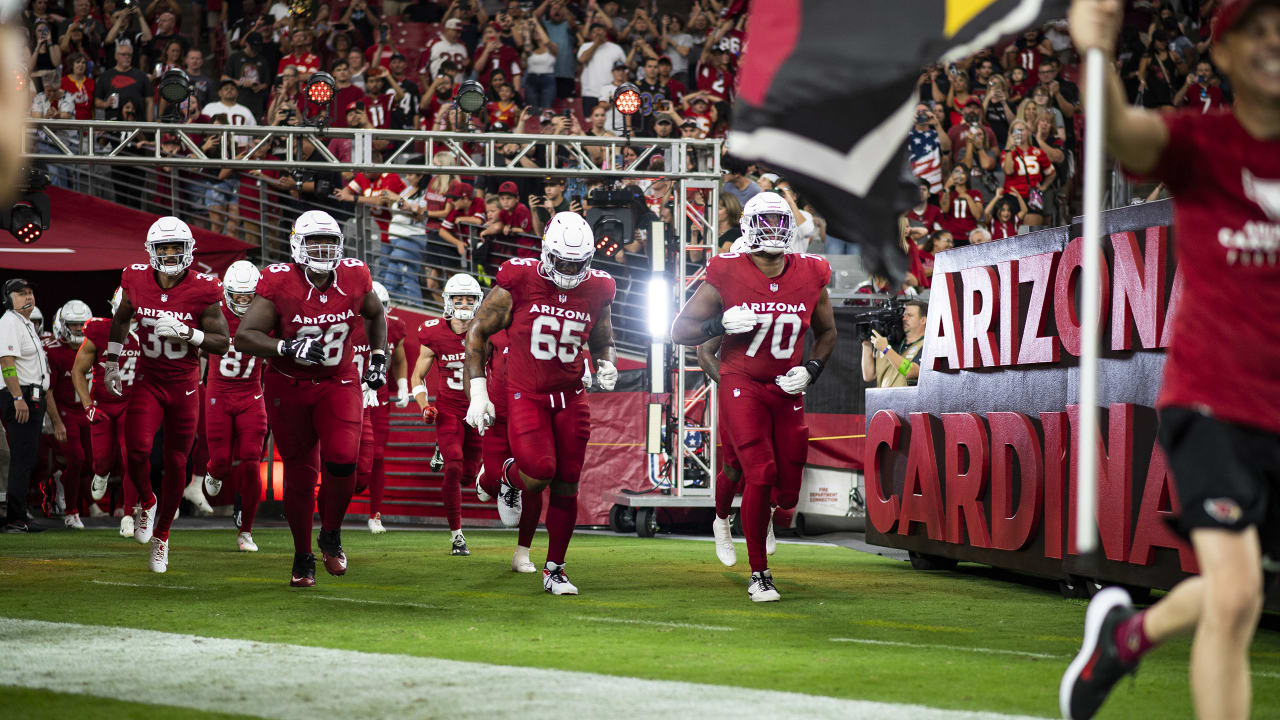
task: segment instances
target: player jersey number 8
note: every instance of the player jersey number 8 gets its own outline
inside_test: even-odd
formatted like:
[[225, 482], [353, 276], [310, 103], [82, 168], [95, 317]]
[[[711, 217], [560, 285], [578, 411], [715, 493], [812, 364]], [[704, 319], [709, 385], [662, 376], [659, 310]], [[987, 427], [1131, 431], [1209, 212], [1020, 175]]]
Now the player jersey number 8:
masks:
[[581, 334], [586, 328], [586, 324], [579, 321], [558, 318], [544, 315], [537, 318], [532, 324], [531, 337], [531, 353], [537, 360], [553, 360], [558, 358], [562, 363], [568, 364], [573, 362], [577, 356], [582, 342]]
[[792, 357], [795, 346], [799, 338], [802, 322], [799, 316], [793, 313], [783, 313], [776, 316], [769, 314], [757, 315], [761, 320], [750, 345], [746, 353], [747, 357], [755, 357], [763, 344], [766, 337], [771, 334], [770, 351], [774, 358], [785, 359]]

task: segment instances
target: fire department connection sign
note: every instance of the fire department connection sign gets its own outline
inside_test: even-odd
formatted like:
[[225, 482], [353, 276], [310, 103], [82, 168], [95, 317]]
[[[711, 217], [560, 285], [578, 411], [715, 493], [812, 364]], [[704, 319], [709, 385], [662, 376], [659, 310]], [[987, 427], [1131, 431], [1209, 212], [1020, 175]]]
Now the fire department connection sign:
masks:
[[1102, 356], [1099, 368], [1099, 403], [1102, 409], [1098, 445], [1100, 554], [1091, 563], [1078, 555], [1070, 537], [1075, 515], [1077, 420], [1081, 246], [1079, 224], [943, 253], [936, 260], [920, 379], [917, 387], [867, 390], [864, 458], [869, 542], [1014, 569], [1050, 577], [1080, 575], [1107, 581], [1166, 588], [1197, 568], [1191, 549], [1166, 523], [1177, 506], [1176, 489], [1157, 441], [1155, 403], [1181, 285], [1170, 234], [1171, 205], [1167, 200], [1105, 213], [1100, 314]]

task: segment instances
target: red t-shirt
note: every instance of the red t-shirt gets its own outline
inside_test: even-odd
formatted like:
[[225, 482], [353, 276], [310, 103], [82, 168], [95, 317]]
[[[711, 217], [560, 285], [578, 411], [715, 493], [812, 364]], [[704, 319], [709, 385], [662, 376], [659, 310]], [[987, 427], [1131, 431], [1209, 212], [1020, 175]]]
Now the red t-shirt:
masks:
[[196, 388], [199, 384], [199, 351], [195, 346], [181, 339], [160, 337], [154, 331], [156, 319], [166, 312], [172, 313], [191, 328], [200, 328], [200, 316], [210, 306], [222, 301], [222, 285], [216, 277], [188, 269], [177, 285], [166, 289], [159, 286], [155, 271], [148, 264], [133, 264], [122, 272], [121, 286], [134, 308], [142, 354], [138, 366], [137, 380]]
[[[206, 385], [207, 395], [211, 397], [237, 397], [246, 393], [259, 394], [262, 383], [262, 363], [260, 358], [240, 352], [232, 346], [224, 355], [208, 355], [208, 377]], [[234, 338], [242, 318], [226, 307], [225, 298], [221, 308], [224, 318], [227, 322], [231, 337]]]
[[315, 53], [305, 53], [300, 55], [292, 53], [281, 58], [278, 64], [277, 71], [277, 75], [281, 74], [287, 67], [292, 66], [296, 67], [299, 73], [303, 75], [319, 71], [320, 67], [320, 59]]
[[586, 343], [594, 324], [611, 307], [616, 291], [615, 281], [607, 272], [593, 269], [577, 287], [568, 290], [562, 289], [539, 274], [539, 260], [517, 257], [504, 263], [497, 272], [497, 285], [512, 295], [511, 321], [508, 328], [507, 379], [509, 392], [553, 393], [583, 390], [581, 382], [585, 366]]
[[522, 128], [516, 128], [516, 123], [519, 118], [520, 107], [513, 101], [504, 105], [502, 102], [491, 102], [486, 105], [490, 123], [501, 122], [505, 123], [514, 132], [522, 132]]
[[72, 373], [79, 345], [71, 345], [59, 339], [51, 339], [43, 343], [50, 372], [50, 392], [57, 404], [59, 413], [63, 417], [85, 417], [85, 411], [75, 390], [72, 380]]
[[708, 64], [704, 64], [699, 70], [697, 76], [697, 89], [708, 91], [722, 99], [731, 100], [733, 95], [734, 73], [728, 70], [720, 71]]
[[106, 352], [112, 318], [92, 318], [85, 324], [83, 332], [85, 338], [95, 346], [96, 360], [91, 381], [91, 393], [96, 404], [106, 405], [127, 403], [137, 370], [137, 366], [141, 351], [136, 333], [130, 332], [125, 341], [118, 362], [122, 383], [122, 394], [118, 397], [107, 390], [103, 379], [105, 372], [102, 362], [102, 355]]
[[323, 290], [316, 289], [307, 278], [304, 267], [291, 263], [269, 265], [263, 273], [256, 290], [257, 294], [274, 304], [277, 317], [276, 326], [271, 334], [276, 338], [285, 339], [308, 335], [321, 337], [324, 342], [324, 361], [318, 364], [302, 365], [289, 357], [272, 358], [268, 361], [273, 369], [287, 376], [297, 378], [316, 378], [354, 375], [353, 354], [353, 328], [358, 325], [363, 328], [362, 308], [365, 294], [372, 291], [372, 282], [368, 267], [361, 261], [351, 257], [339, 261], [331, 284]]
[[[1225, 105], [1223, 91], [1218, 87], [1213, 85], [1205, 86], [1195, 84], [1187, 90], [1186, 99], [1189, 107], [1198, 108], [1203, 114], [1222, 109]], [[77, 105], [77, 119], [79, 109]]]
[[[968, 204], [963, 199], [958, 192], [950, 192], [950, 203], [936, 219], [942, 229], [952, 233], [953, 237], [960, 241], [967, 240], [967, 236], [970, 231], [977, 227], [978, 223]], [[967, 193], [979, 210], [982, 208], [980, 191], [969, 189]]]
[[908, 222], [914, 224], [919, 224], [931, 232], [937, 228], [936, 224], [941, 213], [940, 207], [926, 203], [923, 212], [917, 213], [913, 208], [906, 213]]
[[1012, 219], [1005, 222], [1001, 222], [992, 218], [989, 224], [989, 228], [993, 240], [1002, 239], [1008, 237], [1012, 237], [1017, 235], [1017, 221]]
[[[514, 79], [523, 72], [520, 62], [520, 55], [515, 49], [503, 43], [496, 52], [490, 52], [483, 67], [479, 72], [479, 80], [485, 87], [489, 87], [492, 74], [497, 70], [502, 70], [508, 82], [514, 83]], [[476, 56], [483, 54], [483, 47], [476, 47]]]
[[390, 129], [391, 110], [394, 97], [394, 91], [389, 91], [376, 96], [367, 96], [366, 101], [368, 117], [373, 127], [381, 129]]
[[332, 127], [348, 127], [346, 115], [346, 107], [353, 102], [364, 101], [367, 109], [371, 104], [371, 100], [365, 95], [365, 91], [355, 84], [336, 90], [333, 100], [330, 105]]
[[[1275, 310], [1280, 304], [1280, 145], [1280, 140], [1260, 140], [1249, 135], [1230, 111], [1204, 113], [1193, 107], [1161, 116], [1170, 136], [1153, 177], [1166, 183], [1174, 197], [1173, 235], [1184, 285], [1174, 313], [1172, 333], [1158, 405], [1204, 408], [1220, 419], [1280, 433], [1280, 319]], [[1223, 327], [1226, 314], [1231, 316], [1229, 327]]]
[[707, 266], [707, 281], [719, 291], [725, 309], [746, 303], [765, 321], [759, 322], [753, 331], [724, 336], [721, 351], [721, 375], [737, 375], [773, 385], [775, 378], [803, 362], [804, 338], [814, 309], [831, 276], [830, 266], [823, 257], [801, 253], [787, 254], [784, 271], [775, 278], [766, 277], [755, 265], [748, 254], [725, 252], [712, 258]]
[[[396, 48], [389, 46], [382, 46], [382, 53], [379, 58], [379, 65], [383, 67], [390, 68], [391, 56], [397, 52]], [[366, 62], [371, 65], [375, 54], [379, 46], [375, 44], [368, 47], [364, 53]]]
[[464, 218], [476, 218], [483, 222], [487, 219], [485, 202], [483, 198], [474, 197], [470, 206], [466, 211], [461, 211], [455, 208], [451, 209], [449, 214], [441, 223], [440, 227], [447, 230], [454, 231], [458, 229], [459, 221]]
[[74, 120], [87, 120], [93, 118], [94, 110], [93, 102], [95, 86], [95, 78], [87, 77], [79, 87], [69, 75], [63, 75], [61, 81], [61, 89], [75, 101]]
[[449, 319], [433, 318], [422, 322], [417, 331], [417, 336], [422, 347], [431, 349], [435, 356], [434, 364], [437, 375], [437, 404], [446, 406], [460, 414], [465, 412], [468, 406], [468, 401], [464, 392], [464, 369], [466, 332], [455, 333]]
[[1042, 182], [1046, 169], [1053, 165], [1046, 154], [1039, 147], [1030, 147], [1025, 150], [1017, 147], [1005, 151], [1005, 155], [1013, 154], [1014, 162], [1014, 171], [1006, 175], [1004, 186], [1006, 190], [1015, 189], [1024, 197], [1028, 196], [1030, 189], [1035, 188]]

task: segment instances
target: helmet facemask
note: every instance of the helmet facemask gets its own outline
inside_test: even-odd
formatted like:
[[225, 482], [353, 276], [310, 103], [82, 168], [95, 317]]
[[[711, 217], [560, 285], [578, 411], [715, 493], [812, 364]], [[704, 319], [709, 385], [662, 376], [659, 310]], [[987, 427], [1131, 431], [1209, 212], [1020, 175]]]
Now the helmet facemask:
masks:
[[[476, 311], [481, 301], [481, 297], [470, 293], [461, 293], [457, 294], [446, 294], [443, 296], [444, 306], [444, 314], [447, 319], [455, 319], [463, 321], [469, 321], [473, 319]], [[471, 298], [472, 304], [467, 307], [458, 307], [457, 301], [465, 298]]]
[[305, 236], [294, 236], [294, 261], [317, 273], [328, 273], [334, 271], [344, 255], [343, 240], [341, 236], [325, 233], [315, 233]]
[[168, 239], [153, 241], [147, 241], [147, 247], [150, 257], [150, 263], [152, 268], [167, 275], [178, 275], [185, 271], [193, 262], [194, 240]]
[[577, 260], [568, 259], [549, 249], [544, 249], [542, 253], [542, 261], [539, 267], [539, 274], [549, 280], [562, 289], [570, 290], [576, 287], [584, 281], [589, 273], [592, 256]]
[[767, 254], [776, 255], [784, 253], [788, 248], [795, 229], [790, 213], [758, 213], [752, 215], [748, 221], [748, 245], [751, 252], [762, 252]]
[[246, 292], [237, 292], [230, 289], [224, 289], [224, 296], [228, 307], [236, 316], [243, 316], [247, 311], [256, 295], [254, 291]]

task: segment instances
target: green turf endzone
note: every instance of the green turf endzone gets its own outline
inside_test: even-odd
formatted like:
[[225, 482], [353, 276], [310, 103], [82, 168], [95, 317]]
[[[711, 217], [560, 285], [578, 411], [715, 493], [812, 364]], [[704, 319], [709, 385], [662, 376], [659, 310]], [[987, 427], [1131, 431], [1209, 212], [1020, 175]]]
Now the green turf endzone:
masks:
[[[343, 533], [351, 571], [340, 579], [318, 570], [316, 589], [287, 588], [292, 549], [286, 530], [255, 531], [261, 553], [236, 553], [233, 531], [183, 531], [179, 525], [171, 539], [169, 573], [157, 576], [147, 570], [147, 548], [104, 531], [0, 537], [0, 614], [45, 620], [134, 627], [181, 633], [737, 686], [957, 709], [1056, 716], [1058, 678], [1079, 644], [1086, 601], [1064, 600], [1054, 591], [985, 578], [979, 573], [913, 571], [908, 564], [835, 547], [782, 544], [771, 562], [783, 602], [758, 605], [748, 601], [745, 546], [738, 544], [739, 565], [728, 569], [716, 562], [713, 543], [579, 534], [569, 549], [567, 569], [582, 596], [554, 598], [542, 592], [540, 575], [510, 572], [514, 532], [473, 532], [468, 538], [471, 557], [450, 557], [447, 532]], [[1136, 682], [1123, 679], [1099, 718], [1190, 717], [1186, 639], [1158, 648], [1144, 661]], [[1280, 717], [1280, 633], [1262, 630], [1252, 648], [1254, 676], [1254, 717]], [[1034, 658], [956, 650], [831, 642], [835, 637], [1045, 653], [1055, 658]], [[623, 619], [734, 628], [730, 631], [621, 623]], [[541, 564], [545, 533], [535, 538], [534, 562]], [[404, 606], [323, 600], [321, 596], [384, 603], [413, 603]], [[9, 706], [9, 691], [0, 687], [0, 708]], [[58, 696], [58, 702], [76, 703], [76, 696]], [[95, 583], [140, 583], [144, 588]]]
[[191, 720], [242, 720], [248, 716], [202, 711], [178, 707], [128, 702], [114, 699], [36, 689], [0, 685], [0, 707], [6, 720], [45, 720], [49, 718], [74, 718], [78, 720], [155, 720], [159, 718], [181, 717]]

